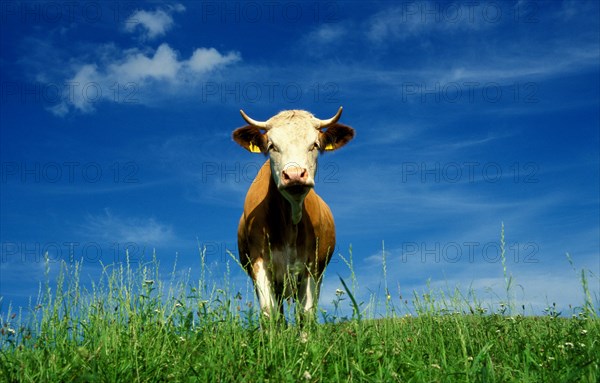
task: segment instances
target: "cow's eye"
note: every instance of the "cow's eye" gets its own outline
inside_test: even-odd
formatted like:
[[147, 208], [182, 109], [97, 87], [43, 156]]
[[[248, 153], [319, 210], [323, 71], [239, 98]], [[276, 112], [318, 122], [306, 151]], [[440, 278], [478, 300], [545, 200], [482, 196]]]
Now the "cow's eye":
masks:
[[268, 142], [267, 149], [267, 151], [271, 151], [278, 152], [278, 150], [276, 146], [271, 142]]
[[319, 142], [315, 142], [310, 148], [310, 151], [319, 150], [320, 150], [320, 146]]

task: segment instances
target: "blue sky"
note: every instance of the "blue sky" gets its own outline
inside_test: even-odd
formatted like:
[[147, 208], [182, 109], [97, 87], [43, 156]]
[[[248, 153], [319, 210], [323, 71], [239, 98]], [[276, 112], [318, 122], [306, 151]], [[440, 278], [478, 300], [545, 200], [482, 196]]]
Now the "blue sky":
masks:
[[[0, 310], [6, 312], [9, 302], [24, 307], [44, 277], [43, 253], [48, 251], [53, 279], [60, 261], [83, 260], [82, 283], [97, 279], [102, 264], [124, 261], [126, 248], [134, 261], [155, 253], [166, 273], [173, 263], [199, 277], [198, 243], [204, 248], [210, 271], [217, 281], [226, 270], [226, 249], [236, 253], [236, 229], [246, 191], [264, 157], [248, 153], [231, 140], [231, 131], [244, 124], [238, 109], [261, 121], [284, 109], [306, 109], [325, 119], [343, 105], [342, 122], [356, 128], [356, 138], [343, 149], [321, 156], [316, 190], [329, 204], [337, 221], [338, 253], [348, 258], [351, 245], [361, 301], [383, 289], [382, 253], [385, 246], [388, 285], [394, 300], [431, 287], [475, 289], [481, 298], [496, 306], [503, 296], [504, 278], [499, 256], [500, 225], [505, 224], [508, 270], [519, 285], [515, 298], [536, 314], [553, 301], [563, 308], [583, 302], [579, 275], [569, 264], [564, 253], [571, 253], [576, 268], [592, 271], [591, 287], [597, 298], [600, 269], [599, 6], [594, 1], [440, 2], [287, 1], [255, 2], [35, 2], [3, 1], [1, 5], [1, 217]], [[328, 308], [340, 284], [337, 275], [347, 278], [350, 272], [337, 255], [328, 269], [320, 301]], [[241, 270], [231, 266], [231, 280], [245, 289], [248, 280]]]

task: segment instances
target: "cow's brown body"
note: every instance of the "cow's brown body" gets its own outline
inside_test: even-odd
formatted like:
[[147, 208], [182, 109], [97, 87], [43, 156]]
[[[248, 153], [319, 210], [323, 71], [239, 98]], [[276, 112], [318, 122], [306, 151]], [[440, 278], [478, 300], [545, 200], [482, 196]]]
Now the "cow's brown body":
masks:
[[319, 281], [335, 247], [335, 229], [333, 217], [327, 204], [311, 189], [304, 199], [302, 219], [296, 226], [292, 221], [290, 204], [281, 195], [271, 176], [270, 163], [266, 161], [248, 191], [238, 229], [238, 243], [240, 260], [249, 274], [255, 279], [255, 273], [252, 266], [261, 258], [266, 268], [268, 277], [271, 281], [276, 299], [291, 297], [296, 283], [301, 282], [311, 276]]

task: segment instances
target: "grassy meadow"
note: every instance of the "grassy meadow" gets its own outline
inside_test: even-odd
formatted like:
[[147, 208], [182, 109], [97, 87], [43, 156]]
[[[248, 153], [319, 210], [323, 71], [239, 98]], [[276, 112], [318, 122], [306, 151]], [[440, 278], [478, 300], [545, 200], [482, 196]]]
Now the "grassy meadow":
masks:
[[[294, 325], [293, 310], [287, 310], [291, 325], [261, 320], [251, 285], [242, 293], [232, 287], [227, 279], [213, 284], [207, 283], [204, 256], [201, 250], [201, 278], [193, 280], [174, 271], [169, 278], [161, 279], [155, 259], [132, 268], [128, 263], [106, 266], [100, 279], [87, 288], [80, 283], [80, 264], [64, 265], [56, 284], [41, 283], [39, 296], [28, 310], [7, 313], [0, 320], [0, 382], [310, 382], [596, 382], [600, 381], [600, 319], [589, 289], [590, 274], [581, 270], [581, 303], [569, 313], [558, 313], [554, 307], [548, 307], [543, 316], [528, 316], [510, 300], [511, 278], [505, 271], [507, 299], [495, 307], [485, 307], [472, 293], [466, 298], [460, 291], [417, 294], [405, 298], [403, 306], [391, 299], [380, 302], [357, 302], [352, 292], [359, 282], [353, 272], [351, 280], [340, 280], [345, 289], [337, 291], [331, 312], [319, 310], [317, 321], [300, 326]], [[352, 315], [341, 316], [342, 305]], [[345, 262], [352, 267], [351, 257]]]

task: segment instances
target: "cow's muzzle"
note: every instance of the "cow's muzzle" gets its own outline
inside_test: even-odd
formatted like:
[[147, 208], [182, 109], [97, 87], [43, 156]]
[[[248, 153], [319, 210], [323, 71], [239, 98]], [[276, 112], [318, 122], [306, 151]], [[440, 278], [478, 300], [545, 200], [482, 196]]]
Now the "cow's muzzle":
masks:
[[304, 196], [314, 185], [314, 181], [309, 178], [309, 171], [305, 168], [293, 166], [289, 166], [282, 171], [280, 179], [280, 184], [279, 188], [286, 191], [289, 194], [293, 196]]

